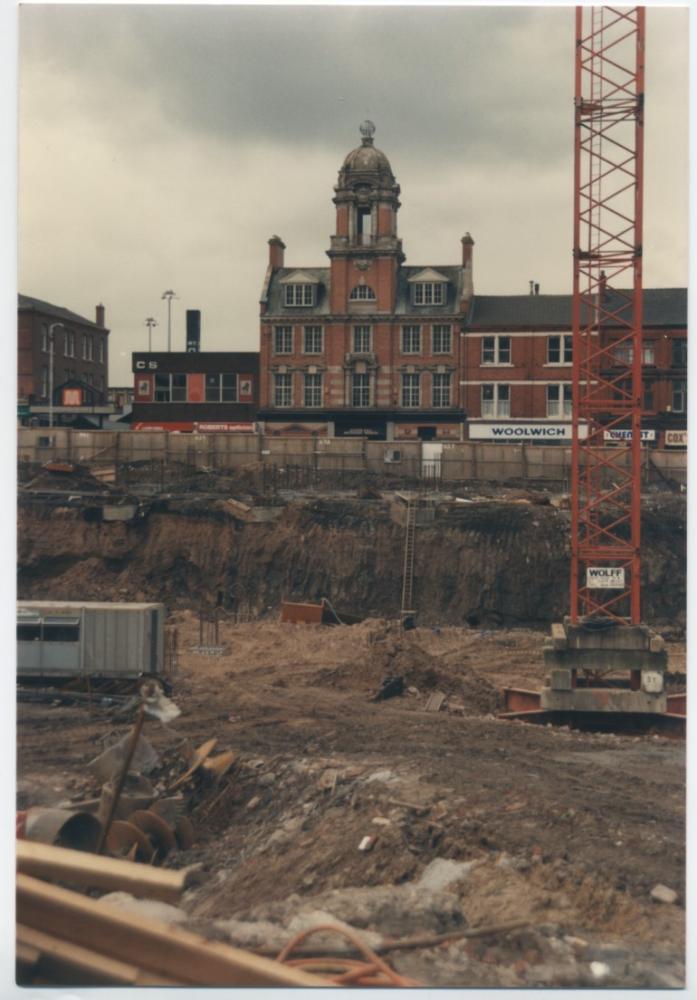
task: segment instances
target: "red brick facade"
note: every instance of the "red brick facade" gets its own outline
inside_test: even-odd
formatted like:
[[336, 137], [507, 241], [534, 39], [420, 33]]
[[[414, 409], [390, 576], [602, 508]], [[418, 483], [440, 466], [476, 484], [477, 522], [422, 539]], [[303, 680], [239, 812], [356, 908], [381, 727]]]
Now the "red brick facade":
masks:
[[381, 438], [461, 439], [464, 429], [460, 387], [462, 306], [471, 299], [471, 237], [464, 238], [463, 265], [425, 268], [406, 267], [397, 228], [400, 190], [386, 157], [373, 146], [370, 125], [366, 122], [362, 144], [345, 158], [335, 190], [336, 228], [328, 252], [330, 268], [286, 267], [280, 238], [270, 239], [269, 262], [261, 302], [260, 359], [260, 417], [271, 431], [293, 424], [299, 431], [326, 424], [329, 434], [360, 434]]
[[95, 322], [43, 301], [20, 295], [18, 306], [18, 398], [30, 404], [47, 404], [49, 395], [50, 341], [53, 336], [53, 370], [54, 402], [60, 406], [60, 387], [67, 383], [74, 385], [80, 382], [96, 404], [106, 404], [108, 389], [108, 343], [109, 331], [104, 325], [104, 306], [98, 305], [95, 311]]

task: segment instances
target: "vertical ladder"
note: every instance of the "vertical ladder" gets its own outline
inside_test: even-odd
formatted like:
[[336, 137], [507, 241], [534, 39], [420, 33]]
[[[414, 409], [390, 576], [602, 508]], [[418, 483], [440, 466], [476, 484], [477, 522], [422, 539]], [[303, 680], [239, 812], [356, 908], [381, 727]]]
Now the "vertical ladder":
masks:
[[402, 621], [408, 616], [414, 615], [415, 611], [413, 607], [413, 574], [415, 546], [416, 506], [412, 497], [407, 500], [403, 573], [403, 580], [401, 610]]

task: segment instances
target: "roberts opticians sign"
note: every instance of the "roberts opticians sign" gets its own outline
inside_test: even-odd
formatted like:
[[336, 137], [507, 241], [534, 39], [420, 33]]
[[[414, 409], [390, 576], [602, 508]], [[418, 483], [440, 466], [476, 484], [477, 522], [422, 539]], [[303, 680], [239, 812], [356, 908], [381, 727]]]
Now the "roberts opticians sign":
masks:
[[[558, 441], [572, 441], [572, 424], [502, 422], [489, 424], [481, 423], [469, 423], [469, 439], [474, 440], [527, 441], [553, 442]], [[587, 425], [580, 425], [580, 437], [584, 439], [587, 435]]]

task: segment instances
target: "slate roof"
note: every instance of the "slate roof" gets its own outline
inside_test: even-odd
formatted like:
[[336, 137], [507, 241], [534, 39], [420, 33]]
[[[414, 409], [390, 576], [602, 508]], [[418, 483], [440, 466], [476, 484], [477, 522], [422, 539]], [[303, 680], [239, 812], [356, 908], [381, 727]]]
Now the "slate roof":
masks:
[[[468, 329], [507, 327], [532, 328], [571, 328], [572, 295], [480, 295], [475, 293], [468, 319]], [[272, 275], [268, 296], [268, 314], [274, 316], [312, 315], [329, 316], [329, 294], [330, 268], [278, 268]], [[462, 291], [463, 271], [461, 266], [427, 266], [448, 278], [448, 298], [444, 305], [414, 306], [411, 302], [409, 280], [423, 273], [427, 269], [422, 266], [402, 266], [399, 271], [395, 315], [416, 318], [423, 315], [444, 317], [458, 315]], [[687, 323], [687, 288], [682, 288], [644, 289], [644, 326], [650, 328], [686, 327]], [[313, 307], [286, 307], [282, 279], [301, 272], [317, 282], [317, 304]], [[631, 307], [618, 297], [617, 308], [631, 316]], [[605, 304], [612, 309], [612, 299]]]
[[42, 313], [65, 320], [72, 323], [79, 324], [101, 329], [94, 321], [81, 316], [63, 307], [54, 305], [45, 301], [21, 294], [18, 294], [18, 308], [21, 310], [31, 310]]
[[[280, 268], [274, 271], [268, 292], [267, 313], [272, 316], [285, 315], [306, 315], [329, 316], [329, 296], [330, 268], [302, 268]], [[461, 296], [463, 272], [461, 266], [437, 266], [432, 268], [448, 279], [447, 302], [443, 305], [415, 306], [411, 304], [411, 294], [408, 282], [411, 277], [421, 274], [425, 270], [423, 266], [401, 267], [399, 271], [395, 314], [407, 316], [434, 315], [452, 316], [459, 313], [459, 304]], [[301, 307], [285, 306], [284, 279], [301, 272], [317, 281], [317, 304], [313, 307]], [[366, 277], [366, 283], [370, 284], [370, 279]]]
[[[512, 295], [490, 296], [475, 294], [473, 306], [469, 318], [469, 328], [505, 326], [540, 327], [570, 327], [572, 314], [572, 295]], [[687, 288], [682, 288], [644, 289], [644, 327], [678, 327], [687, 325]], [[623, 305], [623, 300], [616, 295], [617, 304], [614, 308], [619, 310], [622, 318], [631, 318], [630, 304]], [[610, 297], [606, 303], [606, 308], [613, 309], [613, 302]]]

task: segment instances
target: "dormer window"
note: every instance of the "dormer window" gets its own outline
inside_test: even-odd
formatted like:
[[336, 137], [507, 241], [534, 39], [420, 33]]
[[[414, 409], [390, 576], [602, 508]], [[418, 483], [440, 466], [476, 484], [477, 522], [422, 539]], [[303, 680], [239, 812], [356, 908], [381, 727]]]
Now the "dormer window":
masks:
[[445, 287], [444, 283], [438, 282], [419, 282], [412, 285], [412, 303], [415, 305], [442, 305], [445, 301]]
[[360, 285], [353, 288], [350, 294], [350, 300], [356, 301], [358, 300], [362, 301], [375, 300], [376, 297], [374, 291], [371, 287], [364, 285]]
[[439, 306], [447, 304], [447, 295], [448, 277], [433, 268], [429, 267], [421, 270], [407, 279], [411, 289], [410, 298], [411, 304], [415, 306]]
[[285, 288], [285, 306], [313, 306], [315, 302], [314, 294], [315, 290], [315, 286], [311, 284], [304, 284], [299, 283], [295, 284], [287, 284]]

